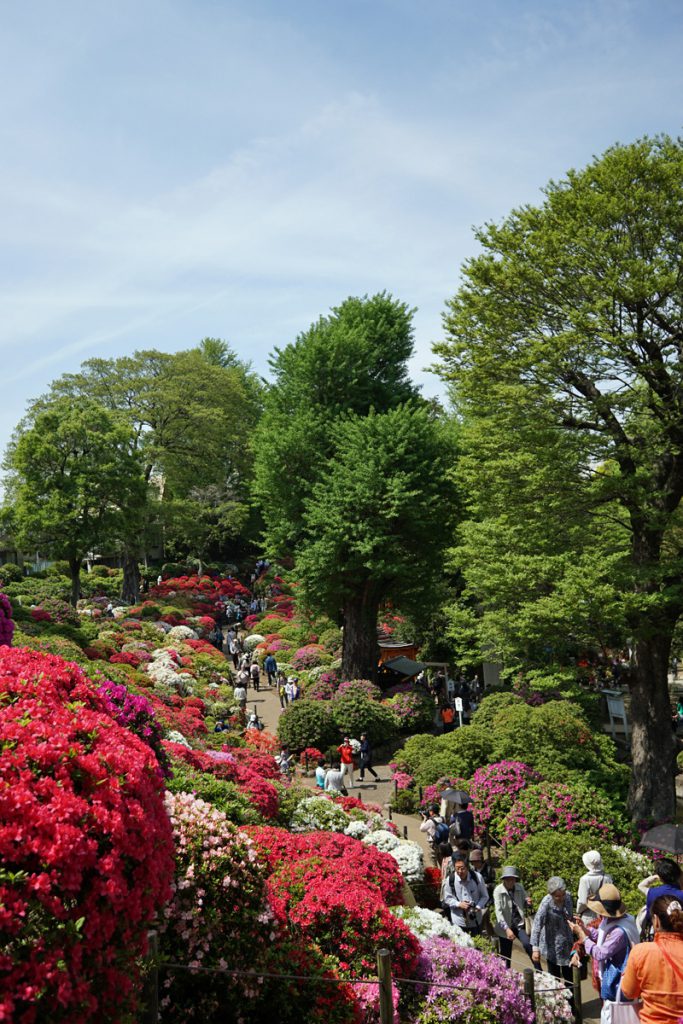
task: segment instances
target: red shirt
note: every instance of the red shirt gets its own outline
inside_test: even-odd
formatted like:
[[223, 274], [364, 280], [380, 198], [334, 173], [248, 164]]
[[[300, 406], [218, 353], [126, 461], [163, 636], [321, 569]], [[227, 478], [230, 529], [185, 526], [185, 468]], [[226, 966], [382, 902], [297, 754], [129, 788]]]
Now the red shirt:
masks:
[[353, 764], [353, 747], [349, 744], [342, 744], [337, 748], [340, 755], [342, 764]]

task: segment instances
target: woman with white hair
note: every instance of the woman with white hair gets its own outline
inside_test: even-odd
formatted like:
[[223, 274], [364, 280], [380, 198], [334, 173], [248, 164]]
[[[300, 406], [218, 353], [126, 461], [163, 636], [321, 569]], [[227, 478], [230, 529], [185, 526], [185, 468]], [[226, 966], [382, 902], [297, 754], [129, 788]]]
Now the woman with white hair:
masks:
[[581, 918], [584, 925], [588, 925], [597, 917], [588, 906], [588, 901], [597, 899], [601, 886], [613, 883], [612, 877], [605, 872], [601, 856], [597, 850], [590, 850], [583, 854], [582, 859], [586, 872], [580, 879], [578, 887], [576, 912]]

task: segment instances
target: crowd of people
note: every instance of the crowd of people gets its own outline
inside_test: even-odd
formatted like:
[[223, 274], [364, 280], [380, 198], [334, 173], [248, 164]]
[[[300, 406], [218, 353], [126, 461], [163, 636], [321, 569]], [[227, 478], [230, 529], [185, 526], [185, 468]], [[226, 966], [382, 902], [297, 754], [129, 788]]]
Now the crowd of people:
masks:
[[637, 920], [627, 911], [613, 878], [605, 871], [599, 850], [587, 850], [582, 859], [585, 870], [579, 881], [575, 904], [564, 878], [556, 874], [547, 880], [547, 892], [534, 912], [517, 867], [508, 863], [501, 868], [499, 881], [482, 848], [474, 842], [474, 820], [467, 801], [461, 801], [446, 819], [437, 803], [424, 812], [420, 830], [426, 834], [441, 873], [440, 898], [444, 916], [472, 937], [485, 932], [496, 937], [500, 954], [509, 967], [514, 943], [518, 943], [537, 971], [544, 960], [549, 973], [567, 982], [572, 1010], [574, 1005], [571, 987], [574, 967], [591, 969], [593, 984], [603, 1004], [603, 1022], [612, 1021], [611, 1006], [638, 1000], [639, 1019], [647, 1024], [679, 1024], [683, 1016], [683, 875], [679, 864], [664, 856], [655, 862], [655, 873], [639, 884], [646, 903]]
[[[475, 820], [465, 794], [445, 818], [436, 803], [424, 813], [420, 829], [426, 836], [441, 871], [440, 901], [444, 916], [472, 937], [485, 932], [497, 940], [499, 952], [509, 968], [514, 946], [518, 945], [537, 971], [544, 960], [547, 971], [566, 982], [571, 996], [572, 968], [590, 966], [593, 983], [603, 1005], [602, 1020], [608, 1022], [612, 1005], [637, 1006], [639, 1018], [645, 1024], [680, 1024], [683, 1020], [683, 878], [678, 863], [664, 857], [655, 862], [655, 874], [640, 883], [646, 905], [636, 921], [627, 911], [615, 880], [605, 871], [599, 851], [589, 849], [583, 856], [583, 871], [574, 900], [564, 879], [557, 874], [548, 879], [546, 893], [535, 912], [516, 865], [503, 864], [499, 875], [475, 839]], [[234, 698], [248, 729], [264, 728], [255, 710], [247, 721], [246, 706], [250, 686], [257, 694], [263, 685], [276, 690], [282, 711], [302, 694], [297, 677], [285, 677], [273, 655], [267, 655], [261, 667], [246, 648], [240, 626], [247, 612], [263, 610], [267, 599], [254, 597], [249, 603], [241, 600], [225, 603], [222, 628], [220, 622], [210, 640], [231, 659], [235, 674]], [[367, 773], [379, 781], [368, 736], [363, 732], [358, 741], [345, 735], [330, 763], [320, 759], [315, 770], [315, 786], [324, 793], [346, 795], [356, 787], [356, 769], [361, 784]], [[452, 678], [441, 670], [430, 680], [415, 680], [431, 691], [445, 733], [473, 714], [484, 692], [480, 681], [461, 673]], [[277, 758], [283, 776], [290, 777], [296, 759], [284, 746]], [[602, 666], [613, 678], [619, 678], [620, 664]], [[683, 702], [678, 710], [683, 721]]]

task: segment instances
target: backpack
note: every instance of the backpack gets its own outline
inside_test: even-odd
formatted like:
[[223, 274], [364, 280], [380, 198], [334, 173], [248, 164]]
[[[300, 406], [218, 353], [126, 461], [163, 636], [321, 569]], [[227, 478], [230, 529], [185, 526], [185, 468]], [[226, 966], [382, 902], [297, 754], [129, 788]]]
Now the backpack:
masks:
[[434, 844], [437, 845], [441, 843], [449, 843], [449, 826], [443, 821], [436, 824], [434, 835]]
[[599, 891], [604, 883], [604, 873], [600, 879], [596, 889], [592, 887], [594, 886], [590, 885], [589, 886], [586, 900], [591, 899], [589, 900], [595, 901], [599, 896]]

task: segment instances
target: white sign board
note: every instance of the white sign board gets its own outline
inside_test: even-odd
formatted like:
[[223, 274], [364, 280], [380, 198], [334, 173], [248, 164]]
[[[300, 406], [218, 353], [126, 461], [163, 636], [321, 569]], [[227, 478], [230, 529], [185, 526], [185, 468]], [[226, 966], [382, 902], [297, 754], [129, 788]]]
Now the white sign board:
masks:
[[455, 709], [458, 713], [463, 711], [463, 699], [460, 697], [455, 697]]

